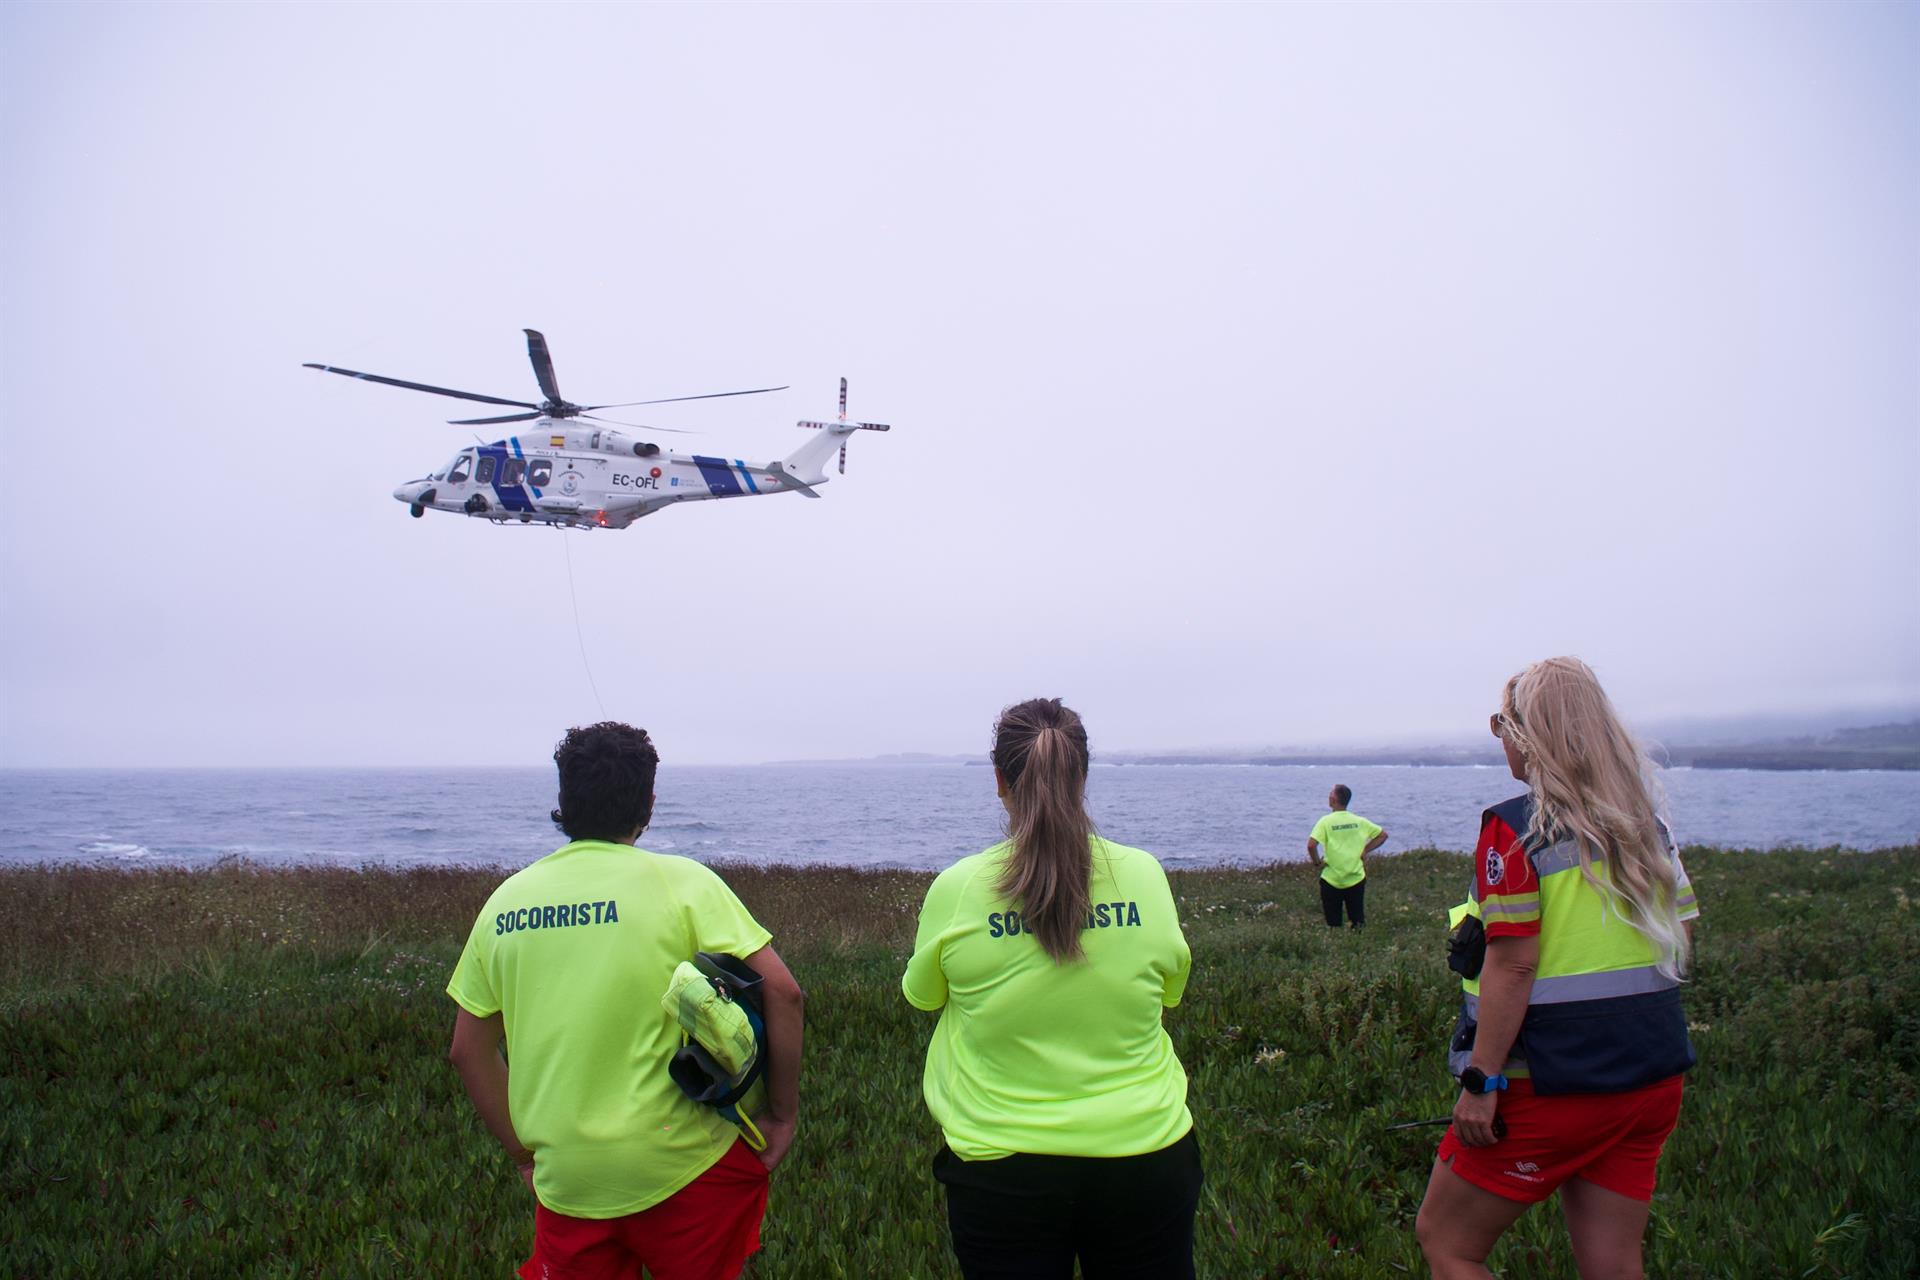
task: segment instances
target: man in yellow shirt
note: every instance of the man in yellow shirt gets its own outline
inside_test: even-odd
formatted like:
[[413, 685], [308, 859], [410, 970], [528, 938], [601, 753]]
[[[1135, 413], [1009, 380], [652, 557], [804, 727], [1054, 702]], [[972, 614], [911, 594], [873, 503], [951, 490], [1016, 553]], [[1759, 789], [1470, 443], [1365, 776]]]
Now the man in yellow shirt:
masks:
[[1324, 916], [1329, 927], [1340, 928], [1343, 909], [1352, 928], [1364, 927], [1365, 857], [1387, 841], [1387, 831], [1347, 809], [1353, 794], [1348, 786], [1336, 784], [1327, 795], [1330, 811], [1317, 822], [1307, 841], [1307, 858], [1320, 873], [1320, 891]]
[[[698, 863], [633, 847], [651, 817], [658, 757], [645, 731], [611, 722], [571, 730], [556, 750], [560, 806], [551, 814], [570, 842], [504, 881], [477, 918], [447, 990], [459, 1007], [450, 1055], [482, 1120], [509, 1153], [537, 1201], [534, 1254], [520, 1270], [527, 1280], [650, 1273], [658, 1280], [732, 1280], [758, 1245], [769, 1174], [789, 1149], [796, 1125], [803, 996], [763, 929], [715, 873]], [[699, 951], [739, 956], [761, 976], [767, 1035], [767, 1112], [756, 1121], [768, 1145], [756, 1156], [717, 1110], [692, 1102], [667, 1073], [681, 1040], [678, 1022], [660, 1004], [675, 968]]]

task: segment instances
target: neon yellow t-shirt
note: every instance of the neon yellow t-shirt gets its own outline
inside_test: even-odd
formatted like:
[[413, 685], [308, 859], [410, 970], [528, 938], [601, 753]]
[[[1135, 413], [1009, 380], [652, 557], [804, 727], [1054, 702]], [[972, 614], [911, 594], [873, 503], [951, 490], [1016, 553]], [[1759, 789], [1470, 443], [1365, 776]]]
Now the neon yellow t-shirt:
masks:
[[1162, 1009], [1178, 1005], [1192, 963], [1164, 870], [1150, 854], [1095, 838], [1093, 842], [1092, 908], [1080, 960], [1057, 965], [1022, 924], [1019, 909], [1002, 898], [995, 886], [1011, 848], [1005, 843], [961, 860], [937, 877], [928, 892], [902, 987], [910, 1004], [941, 1015], [928, 1049], [923, 1084], [926, 1101], [955, 1155], [973, 1161], [1018, 1153], [1114, 1157], [1158, 1151], [1183, 1137], [1193, 1125], [1186, 1103], [1187, 1079], [1161, 1020]]
[[535, 1194], [549, 1209], [580, 1218], [609, 1218], [643, 1210], [667, 1198], [716, 1163], [739, 1133], [713, 1109], [690, 1101], [670, 1078], [666, 1067], [681, 1043], [679, 1026], [659, 1005], [676, 965], [701, 950], [747, 958], [767, 945], [771, 938], [713, 871], [691, 860], [601, 841], [575, 841], [515, 874], [495, 889], [474, 926], [446, 991], [461, 1007], [480, 1018], [503, 1012], [509, 1064], [509, 1107], [516, 1133], [535, 1154]]
[[1354, 813], [1341, 810], [1327, 813], [1320, 818], [1309, 836], [1319, 844], [1324, 862], [1321, 878], [1334, 888], [1347, 888], [1359, 883], [1366, 877], [1361, 857], [1366, 844], [1382, 831], [1380, 827]]

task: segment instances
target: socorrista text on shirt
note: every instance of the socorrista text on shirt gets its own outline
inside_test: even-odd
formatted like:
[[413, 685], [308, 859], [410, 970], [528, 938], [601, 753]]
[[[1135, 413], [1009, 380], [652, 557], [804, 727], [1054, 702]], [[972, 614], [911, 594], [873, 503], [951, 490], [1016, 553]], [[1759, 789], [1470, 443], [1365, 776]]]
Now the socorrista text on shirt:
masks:
[[532, 929], [547, 929], [618, 923], [617, 901], [609, 900], [523, 907], [495, 914], [495, 936]]
[[[1103, 929], [1111, 927], [1140, 927], [1141, 919], [1138, 903], [1131, 900], [1097, 903], [1090, 909], [1086, 925], [1087, 929]], [[1026, 929], [1018, 910], [988, 914], [988, 935], [995, 938], [1020, 936]]]

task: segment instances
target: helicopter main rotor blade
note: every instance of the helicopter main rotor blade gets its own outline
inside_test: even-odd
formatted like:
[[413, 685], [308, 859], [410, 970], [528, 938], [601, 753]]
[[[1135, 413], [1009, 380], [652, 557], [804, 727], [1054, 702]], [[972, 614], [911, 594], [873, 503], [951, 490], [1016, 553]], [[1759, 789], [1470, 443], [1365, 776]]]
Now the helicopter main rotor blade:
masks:
[[529, 329], [525, 329], [529, 356], [540, 387], [549, 402], [560, 404], [565, 402], [557, 389], [557, 381], [546, 340], [541, 332]]
[[542, 406], [532, 403], [477, 394], [403, 380], [323, 364], [307, 362], [302, 366], [372, 382], [484, 403], [513, 406], [537, 410]]
[[700, 434], [700, 432], [686, 429], [669, 428], [646, 424], [640, 424], [602, 418], [584, 413], [576, 415], [579, 419], [650, 432], [662, 432], [678, 434]]
[[670, 403], [711, 398], [721, 398], [751, 394], [757, 394], [788, 389], [788, 386], [783, 386], [689, 396], [665, 398], [638, 402], [625, 402], [618, 404], [607, 404], [584, 406], [582, 411], [590, 411], [608, 408], [631, 407], [664, 403]]
[[447, 420], [452, 425], [487, 425], [518, 422], [534, 420], [546, 415], [537, 410], [532, 412], [494, 417], [464, 420]]

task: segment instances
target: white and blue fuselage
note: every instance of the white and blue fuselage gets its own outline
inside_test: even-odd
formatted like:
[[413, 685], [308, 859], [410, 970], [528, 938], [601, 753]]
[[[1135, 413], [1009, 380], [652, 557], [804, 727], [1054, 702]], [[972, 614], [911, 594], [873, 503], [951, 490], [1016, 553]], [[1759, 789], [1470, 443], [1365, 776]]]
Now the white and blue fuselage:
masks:
[[816, 498], [815, 487], [826, 481], [825, 463], [852, 432], [866, 424], [803, 422], [822, 431], [786, 458], [764, 463], [664, 450], [614, 431], [564, 419], [541, 418], [524, 434], [465, 448], [432, 475], [398, 486], [393, 495], [419, 517], [429, 508], [505, 523], [622, 528], [659, 509], [680, 502], [797, 491]]

